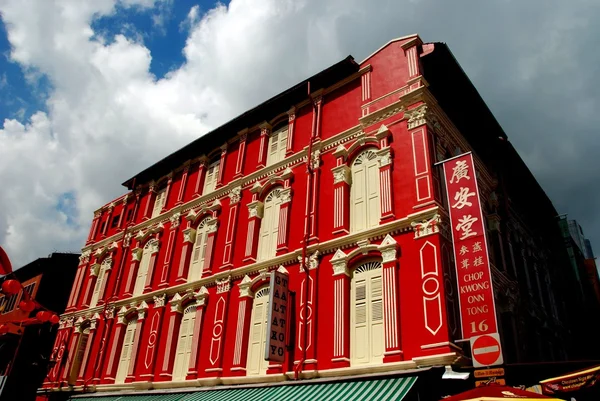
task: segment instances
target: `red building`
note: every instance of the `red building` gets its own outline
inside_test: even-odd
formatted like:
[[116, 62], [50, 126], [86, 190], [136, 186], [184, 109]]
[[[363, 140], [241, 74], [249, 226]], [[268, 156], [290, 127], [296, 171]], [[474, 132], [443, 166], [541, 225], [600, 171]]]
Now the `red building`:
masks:
[[[56, 362], [43, 393], [136, 391], [147, 390], [150, 396], [174, 387], [201, 390], [206, 386], [277, 382], [405, 371], [415, 374], [433, 366], [469, 363], [468, 343], [461, 341], [453, 251], [441, 171], [434, 162], [472, 150], [486, 223], [494, 285], [497, 292], [496, 306], [506, 361], [528, 360], [521, 333], [529, 327], [518, 308], [535, 302], [535, 312], [547, 317], [546, 328], [538, 332], [541, 356], [566, 357], [560, 316], [565, 311], [551, 291], [536, 293], [534, 288], [560, 286], [554, 244], [563, 241], [552, 217], [557, 214], [446, 46], [440, 43], [424, 44], [416, 34], [390, 41], [359, 64], [349, 57], [259, 105], [154, 164], [123, 183], [131, 191], [96, 211], [66, 312], [62, 317], [55, 348]], [[296, 295], [290, 328], [292, 340], [283, 364], [265, 362], [269, 274], [274, 269], [288, 274], [290, 288]], [[509, 202], [507, 192], [526, 184], [530, 197], [517, 196]], [[514, 261], [535, 254], [536, 266]], [[515, 185], [510, 174], [522, 177]], [[306, 270], [300, 265], [305, 251]], [[501, 164], [511, 159], [510, 169]]]

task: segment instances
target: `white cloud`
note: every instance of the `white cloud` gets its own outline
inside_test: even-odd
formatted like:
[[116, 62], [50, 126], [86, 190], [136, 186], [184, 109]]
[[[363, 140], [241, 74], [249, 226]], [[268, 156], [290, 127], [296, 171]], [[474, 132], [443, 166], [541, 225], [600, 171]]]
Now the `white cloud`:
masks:
[[[6, 119], [0, 133], [0, 180], [8, 190], [0, 191], [0, 241], [18, 265], [54, 250], [77, 250], [82, 247], [91, 222], [92, 211], [125, 192], [120, 183], [157, 160], [231, 118], [306, 77], [353, 53], [358, 61], [390, 39], [417, 31], [426, 40], [447, 42], [506, 129], [544, 181], [559, 174], [565, 187], [574, 185], [567, 174], [582, 173], [578, 155], [585, 149], [595, 149], [589, 138], [598, 98], [590, 93], [569, 94], [570, 87], [580, 88], [584, 79], [594, 75], [576, 74], [573, 58], [582, 57], [586, 37], [592, 42], [593, 34], [584, 34], [599, 13], [593, 2], [577, 8], [557, 2], [554, 7], [541, 8], [533, 4], [468, 1], [457, 3], [357, 0], [232, 0], [228, 6], [218, 5], [201, 16], [198, 5], [191, 8], [183, 25], [189, 33], [184, 50], [185, 64], [158, 81], [149, 71], [152, 54], [139, 39], [120, 34], [109, 38], [91, 28], [94, 18], [115, 14], [115, 0], [31, 2], [0, 0], [0, 8], [12, 48], [11, 56], [33, 79], [41, 73], [48, 77], [53, 88], [47, 100], [48, 113], [38, 112], [25, 124]], [[554, 124], [544, 124], [545, 107], [555, 107], [547, 112], [567, 119], [574, 139], [570, 153], [548, 165], [564, 133], [550, 133]], [[122, 0], [121, 7], [155, 8], [151, 11], [160, 16], [170, 2], [156, 8], [153, 0]], [[70, 224], [59, 204], [66, 194], [74, 194], [75, 224]], [[568, 205], [568, 197], [561, 196], [560, 185], [549, 191], [561, 206]], [[585, 171], [598, 171], [597, 157], [585, 163]], [[598, 216], [581, 206], [575, 209], [590, 220]], [[586, 67], [600, 65], [592, 55], [586, 55]], [[123, 27], [116, 32], [132, 32], [131, 27]], [[572, 107], [579, 119], [568, 117]], [[579, 174], [589, 180], [598, 175]], [[600, 240], [600, 228], [595, 228], [596, 238]], [[548, 90], [552, 97], [539, 96]], [[572, 106], [565, 99], [575, 99]]]

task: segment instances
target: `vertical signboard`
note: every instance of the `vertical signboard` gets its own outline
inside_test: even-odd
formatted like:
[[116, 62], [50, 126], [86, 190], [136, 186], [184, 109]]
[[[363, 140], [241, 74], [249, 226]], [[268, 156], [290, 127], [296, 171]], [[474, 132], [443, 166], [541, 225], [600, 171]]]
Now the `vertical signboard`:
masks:
[[276, 362], [283, 362], [287, 343], [288, 329], [288, 311], [290, 294], [288, 285], [289, 281], [287, 274], [277, 271], [272, 271], [270, 279], [269, 307], [268, 312], [267, 328], [268, 338], [266, 342], [265, 353], [265, 360]]
[[[448, 205], [456, 266], [461, 320], [461, 327], [464, 339], [473, 340], [484, 335], [497, 335], [497, 324], [492, 283], [485, 229], [472, 153], [467, 153], [460, 156], [444, 161], [443, 165], [448, 199]], [[488, 364], [480, 364], [475, 357], [476, 352], [472, 354], [474, 358], [474, 365], [483, 366], [489, 366], [502, 363], [502, 354], [498, 343], [499, 358]]]

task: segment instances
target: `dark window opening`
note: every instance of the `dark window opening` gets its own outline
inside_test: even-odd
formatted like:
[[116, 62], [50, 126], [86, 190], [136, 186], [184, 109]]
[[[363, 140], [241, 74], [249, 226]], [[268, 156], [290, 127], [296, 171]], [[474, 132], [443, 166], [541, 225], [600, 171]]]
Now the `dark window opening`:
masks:
[[133, 207], [131, 208], [127, 211], [126, 221], [128, 221], [128, 222], [132, 220], [133, 214]]
[[111, 225], [111, 229], [112, 228], [118, 227], [117, 226], [119, 222], [120, 215], [117, 215], [113, 217]]

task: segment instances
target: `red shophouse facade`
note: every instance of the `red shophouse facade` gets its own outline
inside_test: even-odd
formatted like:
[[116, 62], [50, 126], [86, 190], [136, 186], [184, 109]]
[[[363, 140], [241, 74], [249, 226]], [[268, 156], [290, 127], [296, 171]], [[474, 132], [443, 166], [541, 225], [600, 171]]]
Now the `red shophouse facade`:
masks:
[[[107, 391], [281, 381], [295, 378], [328, 377], [399, 370], [454, 363], [463, 357], [456, 293], [452, 245], [439, 168], [433, 165], [441, 156], [474, 150], [436, 101], [423, 74], [421, 59], [435, 52], [437, 44], [425, 44], [415, 35], [392, 40], [359, 64], [350, 57], [242, 115], [146, 169], [124, 184], [132, 191], [96, 211], [66, 311], [61, 320], [54, 352], [56, 363], [43, 388], [54, 390]], [[281, 365], [262, 361], [269, 273], [273, 269], [288, 273], [290, 290], [296, 292], [292, 344]], [[488, 166], [473, 152], [482, 203], [489, 203], [496, 185]], [[306, 233], [306, 270], [300, 263]]]

